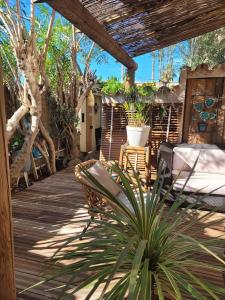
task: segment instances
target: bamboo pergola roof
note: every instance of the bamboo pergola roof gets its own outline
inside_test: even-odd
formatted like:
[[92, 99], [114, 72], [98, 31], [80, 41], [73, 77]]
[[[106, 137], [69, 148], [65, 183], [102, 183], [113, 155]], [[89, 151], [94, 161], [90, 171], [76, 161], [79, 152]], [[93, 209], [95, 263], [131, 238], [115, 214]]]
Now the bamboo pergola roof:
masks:
[[[162, 48], [200, 35], [214, 30], [225, 25], [225, 0], [123, 0], [45, 0], [66, 18], [103, 48], [113, 55], [117, 59], [129, 68], [135, 68], [134, 62], [130, 58]], [[44, 0], [39, 0], [36, 2], [44, 2]]]

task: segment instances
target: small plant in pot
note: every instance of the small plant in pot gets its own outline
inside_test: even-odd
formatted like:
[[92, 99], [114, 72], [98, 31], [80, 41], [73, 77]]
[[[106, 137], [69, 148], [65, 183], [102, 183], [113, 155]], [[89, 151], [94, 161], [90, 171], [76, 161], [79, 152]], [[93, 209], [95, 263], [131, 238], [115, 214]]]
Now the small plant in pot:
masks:
[[126, 94], [126, 101], [123, 105], [126, 113], [128, 124], [126, 128], [127, 132], [127, 139], [130, 146], [139, 147], [143, 147], [147, 144], [149, 137], [150, 130], [150, 126], [148, 125], [149, 121], [149, 102], [143, 102], [140, 96], [136, 87], [132, 87]]

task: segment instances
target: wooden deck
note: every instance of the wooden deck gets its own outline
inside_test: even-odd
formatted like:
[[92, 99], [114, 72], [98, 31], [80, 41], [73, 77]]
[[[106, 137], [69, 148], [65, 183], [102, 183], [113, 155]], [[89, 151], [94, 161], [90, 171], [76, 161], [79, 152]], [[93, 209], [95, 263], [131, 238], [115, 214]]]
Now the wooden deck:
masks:
[[[38, 282], [41, 280], [40, 274], [46, 265], [46, 259], [51, 256], [55, 249], [54, 243], [76, 232], [80, 232], [89, 218], [85, 204], [84, 193], [81, 186], [74, 181], [73, 169], [68, 168], [42, 181], [37, 182], [28, 189], [13, 196], [14, 241], [15, 245], [16, 282], [18, 291]], [[17, 299], [37, 300], [57, 299], [57, 291], [53, 288], [63, 283], [55, 281], [38, 287], [19, 295]], [[215, 226], [204, 231], [199, 230], [199, 234], [205, 237], [216, 237], [224, 233], [224, 223], [219, 226]], [[206, 278], [218, 283], [222, 286], [224, 283], [222, 274], [213, 275], [206, 274]], [[82, 291], [72, 298], [77, 300], [84, 299], [86, 292]], [[219, 213], [217, 217], [222, 217]]]
[[[40, 281], [41, 279], [40, 274], [44, 269], [46, 262], [46, 258], [50, 257], [55, 251], [54, 243], [76, 232], [80, 232], [89, 218], [85, 207], [84, 194], [82, 187], [74, 180], [73, 170], [69, 168], [61, 172], [42, 181], [37, 182], [28, 189], [13, 196], [13, 209], [14, 231], [16, 279], [18, 292]], [[51, 289], [62, 284], [59, 282], [53, 282], [33, 289], [22, 294], [18, 295], [18, 299], [37, 300], [56, 299], [57, 291]], [[73, 297], [73, 299], [84, 299], [81, 293], [79, 296]]]

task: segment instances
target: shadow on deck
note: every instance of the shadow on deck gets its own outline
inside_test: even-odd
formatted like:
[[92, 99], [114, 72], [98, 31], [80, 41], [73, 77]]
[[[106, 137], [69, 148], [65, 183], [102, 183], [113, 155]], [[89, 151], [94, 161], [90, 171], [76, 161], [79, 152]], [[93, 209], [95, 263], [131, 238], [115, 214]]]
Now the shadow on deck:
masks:
[[[42, 280], [40, 274], [46, 266], [46, 259], [50, 257], [55, 252], [56, 248], [55, 243], [59, 243], [59, 241], [75, 233], [80, 233], [89, 218], [86, 205], [84, 192], [81, 186], [74, 180], [73, 169], [68, 168], [42, 181], [37, 182], [28, 189], [13, 196], [13, 209], [14, 231], [16, 280], [18, 292]], [[57, 286], [61, 285], [62, 281], [54, 281], [18, 295], [18, 300], [40, 300], [57, 299], [58, 290], [53, 289]], [[200, 225], [198, 235], [204, 238], [213, 237], [218, 237], [224, 234], [224, 224], [219, 225], [202, 231]], [[222, 274], [204, 274], [207, 279], [222, 286], [224, 283]], [[84, 299], [86, 293], [85, 290], [70, 299], [77, 300]], [[221, 218], [221, 214], [212, 217]], [[196, 211], [195, 213], [201, 213]]]
[[[43, 270], [46, 264], [46, 259], [50, 257], [55, 251], [54, 243], [77, 232], [81, 232], [89, 217], [85, 203], [84, 193], [82, 187], [74, 180], [73, 169], [69, 168], [41, 181], [37, 182], [25, 191], [13, 195], [13, 212], [14, 230], [15, 260], [17, 291], [24, 289], [40, 281], [41, 279], [40, 274]], [[51, 289], [63, 283], [55, 281], [33, 289], [22, 294], [18, 295], [18, 299], [37, 300], [35, 299], [57, 299], [57, 290]], [[71, 298], [74, 299], [83, 299], [82, 295]]]

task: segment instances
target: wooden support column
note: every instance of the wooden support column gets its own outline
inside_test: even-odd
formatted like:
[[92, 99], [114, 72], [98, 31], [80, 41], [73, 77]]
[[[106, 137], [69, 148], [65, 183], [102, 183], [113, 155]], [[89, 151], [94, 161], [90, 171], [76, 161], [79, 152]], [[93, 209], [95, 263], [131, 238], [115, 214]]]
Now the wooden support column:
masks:
[[135, 69], [127, 69], [126, 77], [125, 82], [125, 88], [127, 91], [130, 87], [134, 86], [135, 82]]
[[6, 136], [5, 131], [6, 122], [5, 113], [5, 106], [3, 85], [2, 81], [2, 77], [1, 60], [0, 63], [0, 300], [16, 300], [16, 292], [14, 272], [14, 251], [13, 247], [12, 226], [11, 201], [11, 195], [9, 174], [8, 153]]

